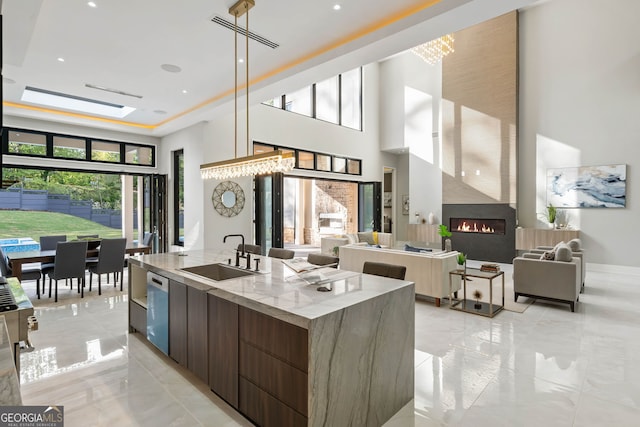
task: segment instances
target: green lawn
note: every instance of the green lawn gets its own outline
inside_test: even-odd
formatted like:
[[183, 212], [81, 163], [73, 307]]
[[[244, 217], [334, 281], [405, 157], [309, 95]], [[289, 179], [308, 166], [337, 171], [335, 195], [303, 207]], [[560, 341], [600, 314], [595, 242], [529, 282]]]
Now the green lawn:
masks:
[[120, 229], [110, 228], [91, 221], [70, 215], [58, 213], [37, 211], [20, 211], [0, 210], [0, 238], [19, 238], [30, 237], [37, 242], [42, 235], [66, 235], [68, 240], [76, 239], [76, 235], [97, 234], [101, 237], [107, 238], [112, 237], [122, 237], [122, 232]]

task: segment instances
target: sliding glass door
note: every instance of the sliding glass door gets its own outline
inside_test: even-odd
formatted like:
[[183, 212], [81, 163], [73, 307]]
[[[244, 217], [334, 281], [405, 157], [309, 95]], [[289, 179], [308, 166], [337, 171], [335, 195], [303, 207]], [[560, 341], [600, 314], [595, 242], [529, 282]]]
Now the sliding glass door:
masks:
[[282, 173], [276, 173], [271, 175], [256, 176], [255, 187], [255, 226], [256, 244], [260, 245], [264, 254], [268, 253], [269, 248], [274, 247], [280, 248], [283, 247], [283, 189], [284, 177]]
[[381, 182], [367, 182], [358, 184], [358, 231], [381, 231], [382, 200], [381, 191]]

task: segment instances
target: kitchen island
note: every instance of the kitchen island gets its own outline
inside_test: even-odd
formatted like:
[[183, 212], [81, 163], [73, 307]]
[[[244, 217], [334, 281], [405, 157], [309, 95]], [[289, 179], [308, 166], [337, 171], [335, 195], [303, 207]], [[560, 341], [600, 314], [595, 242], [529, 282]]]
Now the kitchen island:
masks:
[[129, 316], [130, 332], [146, 333], [147, 306], [152, 306], [146, 295], [148, 273], [168, 278], [168, 356], [193, 372], [230, 405], [258, 425], [278, 425], [335, 426], [339, 425], [380, 426], [414, 397], [414, 283], [337, 270], [337, 280], [330, 283], [326, 292], [317, 292], [318, 285], [311, 285], [301, 279], [278, 259], [259, 257], [259, 272], [218, 282], [182, 269], [218, 263], [235, 264], [235, 252], [203, 250], [138, 256], [129, 261]]

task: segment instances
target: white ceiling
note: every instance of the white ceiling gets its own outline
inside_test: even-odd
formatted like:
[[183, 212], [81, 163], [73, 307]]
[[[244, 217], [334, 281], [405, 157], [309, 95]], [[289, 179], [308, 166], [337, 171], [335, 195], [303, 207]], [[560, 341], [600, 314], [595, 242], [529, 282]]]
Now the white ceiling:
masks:
[[[234, 21], [228, 10], [235, 0], [95, 0], [97, 7], [89, 7], [86, 0], [0, 0], [3, 17], [3, 80], [4, 114], [36, 118], [157, 136], [162, 136], [216, 115], [233, 111], [234, 65], [234, 49], [233, 32], [210, 21], [215, 15]], [[262, 79], [251, 86], [250, 102], [255, 103], [353, 68], [382, 59], [416, 45], [517, 8], [533, 4], [534, 0], [307, 0], [258, 0], [249, 15], [249, 30], [281, 45], [274, 50], [250, 40], [250, 77]], [[137, 108], [119, 123], [32, 109], [21, 99], [24, 86], [28, 86]], [[102, 86], [142, 96], [141, 99], [85, 87], [85, 83]], [[182, 71], [178, 73], [163, 71], [161, 64], [178, 65]], [[244, 39], [240, 37], [240, 57], [244, 57]], [[240, 65], [240, 80], [244, 80], [244, 65]], [[343, 7], [338, 12], [332, 8], [337, 2]], [[243, 16], [238, 24], [246, 25]]]

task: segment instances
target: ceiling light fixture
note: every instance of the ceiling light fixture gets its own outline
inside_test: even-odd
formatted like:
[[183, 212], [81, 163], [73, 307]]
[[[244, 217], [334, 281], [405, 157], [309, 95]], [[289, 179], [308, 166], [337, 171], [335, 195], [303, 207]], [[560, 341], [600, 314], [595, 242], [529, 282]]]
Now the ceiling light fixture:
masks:
[[96, 8], [97, 6], [97, 4], [95, 2], [91, 1], [90, 1], [86, 4], [89, 6], [93, 8]]
[[411, 49], [412, 52], [423, 59], [423, 60], [431, 65], [434, 65], [441, 61], [447, 55], [454, 52], [454, 38], [452, 34], [448, 34], [436, 39], [435, 39]]
[[[229, 9], [229, 13], [235, 16], [234, 30], [235, 38], [235, 63], [234, 120], [234, 158], [227, 160], [200, 165], [201, 177], [205, 179], [228, 179], [238, 177], [285, 172], [293, 169], [295, 163], [293, 153], [276, 150], [261, 154], [249, 155], [250, 146], [249, 125], [249, 11], [255, 4], [254, 0], [240, 0]], [[238, 104], [238, 37], [237, 24], [238, 18], [246, 13], [246, 29], [245, 33], [246, 47], [246, 82], [245, 86], [246, 106], [246, 150], [247, 156], [238, 158]]]
[[335, 9], [336, 11], [341, 9], [341, 5], [339, 4], [335, 4], [333, 7], [334, 11]]

